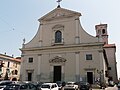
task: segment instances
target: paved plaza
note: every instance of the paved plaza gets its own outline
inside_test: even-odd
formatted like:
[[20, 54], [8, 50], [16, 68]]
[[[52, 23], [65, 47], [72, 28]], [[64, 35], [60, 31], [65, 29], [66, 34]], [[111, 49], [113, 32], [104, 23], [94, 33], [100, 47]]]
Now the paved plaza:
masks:
[[116, 86], [112, 87], [108, 87], [104, 89], [91, 89], [94, 90], [120, 90], [120, 88], [119, 88]]

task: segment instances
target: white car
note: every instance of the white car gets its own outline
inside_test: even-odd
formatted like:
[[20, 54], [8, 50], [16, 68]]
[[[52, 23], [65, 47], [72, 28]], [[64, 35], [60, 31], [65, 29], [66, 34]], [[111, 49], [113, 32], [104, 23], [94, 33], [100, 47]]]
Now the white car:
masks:
[[43, 83], [41, 86], [41, 90], [58, 90], [59, 89], [57, 84], [55, 83]]
[[64, 88], [64, 89], [69, 90], [70, 89], [79, 90], [79, 86], [74, 82], [67, 82]]

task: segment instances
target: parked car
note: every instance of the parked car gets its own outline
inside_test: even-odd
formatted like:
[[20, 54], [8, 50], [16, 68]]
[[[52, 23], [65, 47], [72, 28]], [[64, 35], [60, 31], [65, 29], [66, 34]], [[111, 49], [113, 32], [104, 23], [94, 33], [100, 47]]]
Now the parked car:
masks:
[[120, 82], [118, 82], [117, 87], [120, 88]]
[[4, 81], [0, 81], [0, 90], [3, 90], [7, 85], [12, 83], [12, 81], [6, 80]]
[[89, 83], [85, 82], [81, 82], [83, 83], [80, 83], [80, 90], [91, 90], [92, 89]]
[[44, 82], [34, 82], [33, 84], [36, 86], [37, 90], [40, 90], [41, 86], [43, 83]]
[[43, 83], [41, 86], [41, 90], [58, 90], [59, 89], [57, 83]]
[[79, 88], [79, 86], [74, 82], [67, 82], [65, 86], [64, 87], [65, 90], [67, 90], [71, 89], [78, 90]]
[[66, 83], [63, 81], [56, 81], [57, 84], [59, 89], [59, 90], [63, 89], [61, 88], [64, 87]]
[[62, 86], [62, 81], [56, 81], [57, 85], [58, 85], [58, 89], [61, 90]]
[[114, 81], [109, 81], [109, 85], [107, 85], [113, 87], [115, 85]]
[[6, 86], [3, 90], [37, 90], [36, 86], [30, 83], [25, 84], [27, 83], [12, 83], [14, 84], [10, 84]]

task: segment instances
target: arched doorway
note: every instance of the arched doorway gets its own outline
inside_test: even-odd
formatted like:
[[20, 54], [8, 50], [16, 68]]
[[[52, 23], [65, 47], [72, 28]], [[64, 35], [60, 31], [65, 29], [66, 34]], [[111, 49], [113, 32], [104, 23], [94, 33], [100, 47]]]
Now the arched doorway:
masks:
[[17, 78], [12, 78], [12, 81], [17, 81]]

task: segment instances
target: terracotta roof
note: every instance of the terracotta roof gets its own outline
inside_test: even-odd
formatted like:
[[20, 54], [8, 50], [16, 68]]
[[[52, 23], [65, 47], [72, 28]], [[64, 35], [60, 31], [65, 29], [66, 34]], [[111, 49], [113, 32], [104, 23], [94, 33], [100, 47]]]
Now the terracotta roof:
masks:
[[114, 44], [106, 44], [102, 47], [107, 48], [116, 48], [116, 45]]
[[0, 58], [13, 61], [21, 62], [21, 59], [17, 59], [13, 57], [3, 54], [0, 54]]
[[21, 62], [21, 59], [11, 58], [11, 60], [19, 62]]

